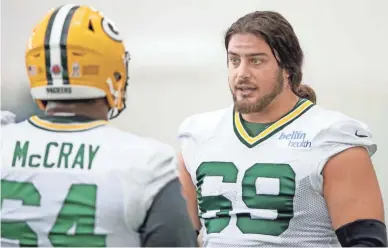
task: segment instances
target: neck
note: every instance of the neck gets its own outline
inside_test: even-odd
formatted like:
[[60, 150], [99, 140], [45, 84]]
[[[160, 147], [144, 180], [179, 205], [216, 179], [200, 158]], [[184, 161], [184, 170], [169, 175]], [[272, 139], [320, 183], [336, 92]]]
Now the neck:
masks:
[[242, 114], [243, 119], [248, 122], [257, 123], [269, 123], [277, 121], [287, 113], [292, 110], [300, 98], [294, 94], [290, 92], [290, 93], [278, 95], [269, 105], [259, 112], [244, 114]]
[[91, 104], [73, 103], [65, 104], [53, 102], [49, 102], [46, 107], [46, 111], [45, 111], [47, 115], [73, 116], [76, 115], [88, 117], [92, 119], [99, 120], [107, 120], [107, 111], [104, 111], [106, 110], [93, 105], [95, 104]]

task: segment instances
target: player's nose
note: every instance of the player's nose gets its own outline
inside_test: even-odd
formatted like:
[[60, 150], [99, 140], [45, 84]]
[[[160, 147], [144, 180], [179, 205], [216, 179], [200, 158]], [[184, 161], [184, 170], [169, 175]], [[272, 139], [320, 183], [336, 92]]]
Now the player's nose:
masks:
[[237, 75], [238, 79], [241, 80], [246, 79], [251, 77], [251, 71], [249, 67], [249, 64], [243, 60], [240, 64], [238, 68], [236, 69], [238, 70]]

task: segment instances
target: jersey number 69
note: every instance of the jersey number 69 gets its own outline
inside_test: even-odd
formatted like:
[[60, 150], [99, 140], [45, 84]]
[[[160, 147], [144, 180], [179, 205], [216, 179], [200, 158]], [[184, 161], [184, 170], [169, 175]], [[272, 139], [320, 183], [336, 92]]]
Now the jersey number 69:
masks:
[[[237, 228], [244, 234], [258, 234], [276, 236], [280, 235], [288, 228], [290, 220], [293, 216], [293, 200], [295, 193], [295, 173], [289, 164], [282, 164], [256, 163], [247, 169], [243, 176], [241, 188], [242, 192], [237, 194], [242, 196], [242, 201], [245, 203], [247, 211], [243, 212], [233, 211], [237, 218]], [[236, 184], [239, 171], [235, 164], [231, 162], [204, 162], [198, 168], [196, 172], [197, 180], [197, 193], [199, 209], [200, 211], [199, 216], [204, 219], [207, 233], [218, 233], [228, 226], [231, 218], [231, 212], [233, 209], [231, 200], [222, 195], [202, 196], [202, 189], [205, 177], [214, 176], [222, 177], [222, 182], [226, 184]], [[272, 178], [278, 180], [278, 194], [258, 194], [256, 191], [256, 182], [258, 178]], [[275, 218], [267, 218], [258, 214], [252, 217], [252, 212], [257, 212], [257, 210], [271, 210], [276, 212]]]

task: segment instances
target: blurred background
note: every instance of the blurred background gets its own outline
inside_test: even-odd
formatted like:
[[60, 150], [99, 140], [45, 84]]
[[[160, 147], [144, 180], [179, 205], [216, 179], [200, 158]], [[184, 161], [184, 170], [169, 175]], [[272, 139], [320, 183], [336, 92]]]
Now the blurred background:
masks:
[[319, 1], [297, 0], [242, 0], [238, 1], [214, 0], [82, 0], [75, 1], [59, 0], [42, 1], [20, 0], [1, 0], [1, 110], [8, 110], [16, 113], [18, 122], [39, 111], [29, 96], [27, 76], [24, 65], [24, 53], [28, 38], [38, 20], [51, 8], [67, 3], [88, 4], [100, 10], [116, 23], [125, 39], [128, 49], [131, 54], [128, 108], [113, 124], [121, 129], [145, 136], [151, 136], [174, 146], [178, 152], [177, 130], [182, 120], [191, 114], [223, 108], [229, 105], [232, 101], [227, 84], [226, 55], [223, 43], [223, 35], [229, 25], [242, 15], [255, 10], [276, 10], [287, 18], [294, 27], [305, 53], [304, 76], [303, 82], [313, 87], [317, 92], [319, 104], [345, 113], [368, 124], [378, 145], [378, 150], [373, 159], [385, 201], [386, 219], [388, 220], [388, 75], [388, 0], [333, 0]]

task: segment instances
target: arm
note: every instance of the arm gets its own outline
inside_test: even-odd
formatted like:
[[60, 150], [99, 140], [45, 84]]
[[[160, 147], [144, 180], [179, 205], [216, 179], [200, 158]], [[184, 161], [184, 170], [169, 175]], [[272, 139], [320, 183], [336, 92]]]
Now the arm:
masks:
[[187, 208], [189, 212], [192, 221], [195, 228], [198, 232], [201, 228], [201, 224], [199, 219], [198, 216], [198, 208], [197, 201], [196, 188], [191, 179], [191, 177], [186, 168], [182, 155], [181, 154], [177, 157], [179, 157], [179, 175], [180, 181], [182, 185], [182, 192], [184, 197], [185, 197], [187, 204]]
[[384, 212], [382, 196], [376, 176], [367, 150], [362, 147], [352, 147], [332, 157], [325, 165], [323, 171], [324, 182], [323, 189], [324, 194], [333, 225], [339, 240], [343, 246], [352, 246], [356, 245], [367, 246], [387, 246], [387, 237], [384, 222]]
[[181, 187], [178, 179], [175, 179], [166, 185], [156, 196], [147, 214], [147, 216], [140, 230], [141, 244], [144, 247], [192, 247], [197, 246], [196, 235], [187, 212], [187, 209], [185, 201], [181, 195]]

